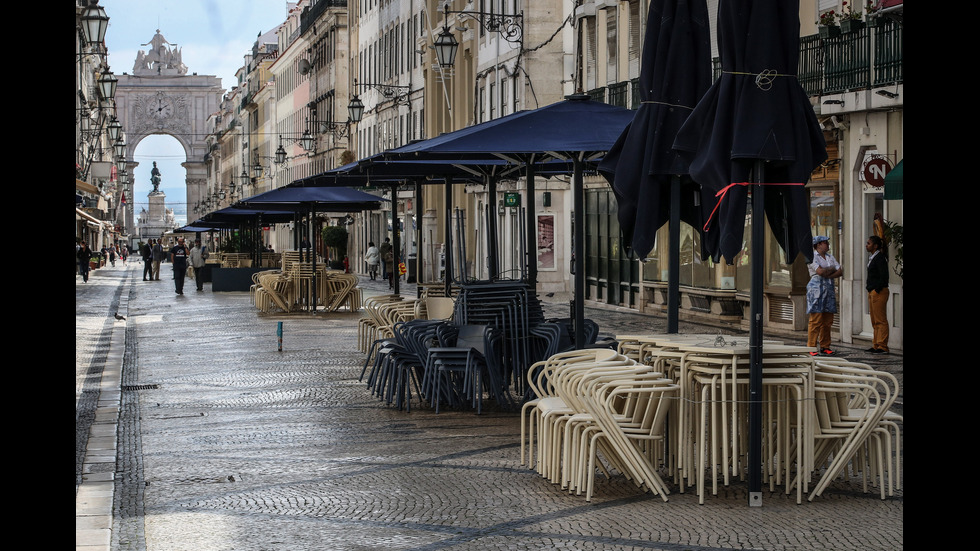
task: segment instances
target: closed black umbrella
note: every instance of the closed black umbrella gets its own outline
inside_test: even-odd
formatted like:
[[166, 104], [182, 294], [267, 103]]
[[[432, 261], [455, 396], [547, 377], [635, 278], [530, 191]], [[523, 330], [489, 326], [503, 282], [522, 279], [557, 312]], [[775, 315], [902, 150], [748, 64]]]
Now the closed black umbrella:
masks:
[[[700, 204], [700, 186], [689, 177], [689, 159], [673, 149], [676, 134], [711, 84], [711, 58], [708, 13], [705, 0], [654, 0], [650, 3], [642, 55], [639, 82], [640, 105], [633, 120], [597, 168], [609, 181], [615, 194], [624, 248], [643, 260], [654, 247], [657, 231], [670, 219], [670, 251], [668, 286], [668, 332], [676, 332], [679, 306], [679, 221], [683, 220], [700, 232], [703, 225]], [[707, 258], [705, 243], [701, 239], [701, 258]]]
[[[753, 177], [766, 184], [765, 212], [776, 237], [791, 262], [799, 252], [811, 261], [812, 248], [807, 196], [804, 186], [813, 170], [827, 158], [823, 134], [812, 107], [797, 79], [799, 52], [798, 0], [723, 0], [719, 3], [717, 32], [722, 72], [678, 133], [674, 148], [688, 153], [691, 159], [690, 174], [702, 187], [704, 202], [715, 209], [707, 221], [706, 236], [710, 253], [717, 262], [722, 255], [730, 265], [742, 249], [748, 189]], [[761, 175], [756, 161], [765, 161], [765, 174]]]
[[717, 235], [707, 242], [716, 261], [722, 255], [730, 265], [742, 248], [749, 184], [753, 195], [750, 309], [749, 451], [748, 458], [749, 505], [761, 505], [762, 290], [764, 262], [764, 233], [763, 210], [790, 263], [801, 253], [811, 262], [813, 253], [806, 185], [810, 173], [826, 159], [826, 144], [810, 103], [796, 77], [799, 55], [799, 2], [791, 0], [720, 0], [717, 33], [723, 73], [706, 94], [679, 132], [674, 147], [692, 154], [691, 176], [702, 185], [703, 199], [716, 206], [705, 228], [705, 235]]

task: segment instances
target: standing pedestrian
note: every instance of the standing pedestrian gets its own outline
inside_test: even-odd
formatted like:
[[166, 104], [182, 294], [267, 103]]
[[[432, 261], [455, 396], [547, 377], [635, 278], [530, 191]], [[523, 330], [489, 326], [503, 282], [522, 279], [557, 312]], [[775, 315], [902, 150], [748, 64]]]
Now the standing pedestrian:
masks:
[[371, 280], [375, 280], [377, 276], [380, 259], [380, 252], [373, 242], [369, 242], [369, 247], [365, 254], [365, 261], [368, 266], [369, 275]]
[[[303, 237], [301, 241], [300, 248], [300, 262], [312, 262], [311, 249], [311, 243], [307, 237]], [[303, 253], [304, 249], [306, 253], [306, 260], [303, 259]]]
[[151, 240], [154, 243], [151, 249], [152, 253], [152, 273], [151, 280], [155, 280], [159, 281], [160, 263], [165, 259], [166, 255], [160, 240], [161, 239]]
[[209, 253], [207, 247], [202, 245], [201, 239], [196, 239], [194, 247], [190, 250], [190, 263], [194, 270], [194, 274], [197, 291], [203, 291], [204, 275], [204, 269]]
[[887, 303], [889, 296], [888, 281], [889, 277], [887, 255], [883, 239], [876, 235], [871, 235], [866, 242], [866, 251], [870, 254], [867, 269], [866, 287], [869, 299], [869, 310], [873, 332], [873, 346], [866, 351], [875, 354], [888, 354], [889, 325], [887, 317]]
[[83, 282], [87, 282], [90, 268], [90, 261], [92, 254], [92, 252], [85, 241], [81, 241], [76, 251], [76, 257], [79, 273], [82, 276]]
[[391, 273], [393, 261], [392, 245], [389, 238], [386, 237], [379, 248], [381, 258], [382, 278], [389, 280], [389, 286], [391, 286]]
[[811, 352], [810, 355], [836, 355], [835, 351], [830, 348], [831, 338], [831, 328], [837, 308], [835, 289], [833, 280], [842, 276], [841, 264], [829, 253], [829, 237], [816, 235], [813, 239], [814, 255], [812, 264], [808, 264], [810, 279], [807, 285], [807, 311], [809, 315], [808, 328], [808, 347], [818, 347], [819, 352]]
[[187, 267], [187, 263], [190, 251], [186, 246], [184, 238], [182, 237], [178, 239], [178, 244], [173, 247], [170, 251], [170, 260], [173, 265], [175, 286], [175, 292], [179, 295], [183, 295], [183, 288]]
[[147, 243], [143, 243], [140, 248], [139, 251], [142, 258], [143, 266], [143, 281], [147, 281], [148, 279], [152, 279], [152, 248], [151, 250], [152, 239]]

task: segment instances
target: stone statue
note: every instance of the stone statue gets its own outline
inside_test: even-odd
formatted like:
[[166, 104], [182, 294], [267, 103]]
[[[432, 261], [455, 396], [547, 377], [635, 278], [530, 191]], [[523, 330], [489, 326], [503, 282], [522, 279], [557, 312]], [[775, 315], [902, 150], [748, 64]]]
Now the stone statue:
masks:
[[153, 192], [158, 192], [161, 181], [161, 174], [157, 166], [157, 164], [154, 160], [153, 167], [151, 171], [151, 182], [153, 186]]
[[139, 76], [167, 75], [168, 76], [187, 74], [187, 67], [182, 63], [180, 50], [176, 48], [177, 44], [169, 43], [158, 30], [150, 42], [141, 45], [151, 47], [145, 52], [139, 49], [134, 66], [134, 75]]

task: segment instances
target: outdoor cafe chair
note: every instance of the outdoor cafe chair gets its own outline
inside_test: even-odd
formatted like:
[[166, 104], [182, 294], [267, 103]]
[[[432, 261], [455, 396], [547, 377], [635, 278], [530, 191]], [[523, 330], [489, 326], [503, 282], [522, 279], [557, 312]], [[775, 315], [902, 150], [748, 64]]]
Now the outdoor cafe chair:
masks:
[[825, 491], [832, 481], [850, 469], [861, 472], [866, 492], [868, 479], [877, 477], [882, 500], [893, 493], [895, 479], [900, 480], [900, 439], [897, 435], [900, 416], [889, 417], [889, 411], [899, 392], [897, 380], [893, 375], [860, 366], [821, 361], [817, 363], [815, 388], [816, 432], [815, 465], [823, 466], [823, 473], [808, 497], [811, 501]]

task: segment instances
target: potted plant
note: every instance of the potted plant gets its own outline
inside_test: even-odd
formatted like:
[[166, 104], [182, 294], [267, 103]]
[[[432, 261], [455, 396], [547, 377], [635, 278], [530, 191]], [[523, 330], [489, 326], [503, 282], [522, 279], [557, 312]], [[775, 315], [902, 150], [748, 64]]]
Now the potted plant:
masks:
[[89, 264], [91, 270], [98, 269], [101, 265], [101, 255], [93, 255], [90, 259]]
[[897, 223], [889, 221], [885, 221], [885, 226], [884, 237], [887, 242], [894, 246], [895, 252], [893, 270], [899, 277], [903, 279], [903, 233], [904, 227]]
[[326, 226], [321, 230], [321, 235], [323, 243], [332, 253], [328, 256], [331, 258], [330, 267], [334, 269], [344, 269], [343, 260], [347, 253], [348, 231], [341, 226]]
[[867, 4], [865, 6], [865, 19], [866, 23], [874, 27], [884, 26], [886, 19], [880, 13], [882, 6], [882, 0], [867, 0]]
[[846, 0], [842, 4], [842, 12], [840, 16], [840, 26], [843, 33], [855, 32], [863, 28], [865, 24], [861, 17], [863, 13], [859, 8], [856, 12], [852, 6]]
[[829, 38], [841, 35], [841, 30], [838, 24], [839, 16], [834, 9], [821, 13], [817, 22], [819, 34], [821, 38]]

